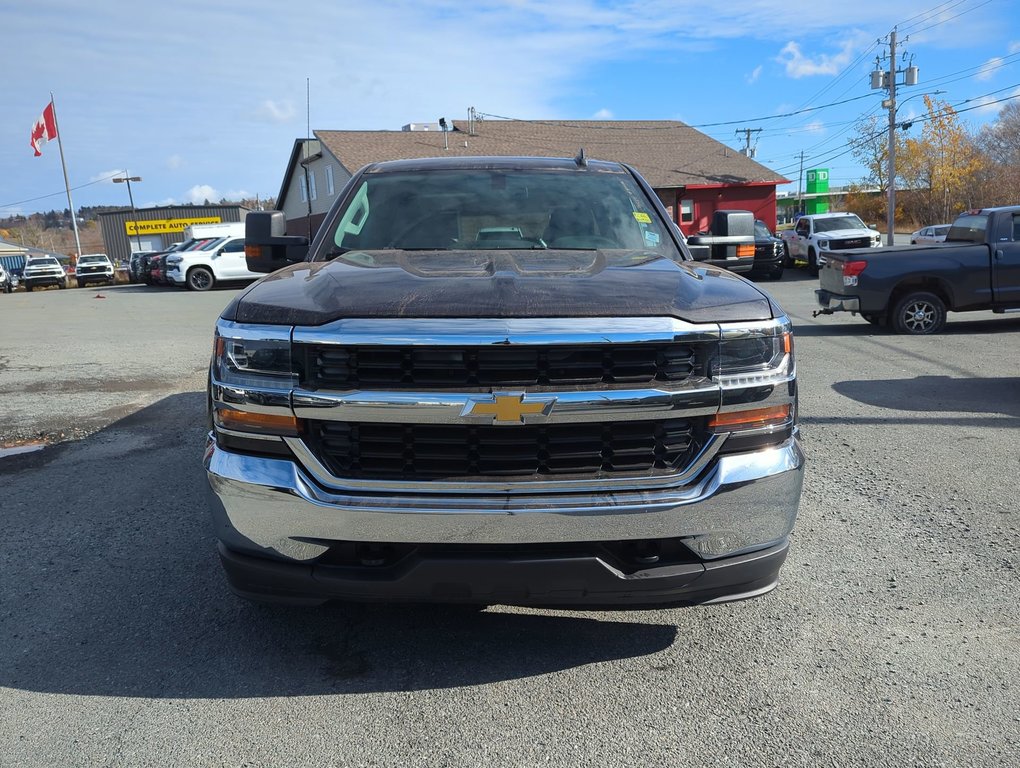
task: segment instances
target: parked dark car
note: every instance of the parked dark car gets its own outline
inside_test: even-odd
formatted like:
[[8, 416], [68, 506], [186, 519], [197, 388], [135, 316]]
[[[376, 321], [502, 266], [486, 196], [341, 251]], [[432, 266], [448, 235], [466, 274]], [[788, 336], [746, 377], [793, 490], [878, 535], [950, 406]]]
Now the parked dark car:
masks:
[[753, 267], [749, 276], [756, 278], [764, 278], [772, 280], [778, 280], [782, 277], [788, 257], [787, 247], [784, 241], [773, 233], [763, 221], [755, 219], [754, 226], [755, 250]]
[[153, 255], [149, 260], [149, 284], [154, 285], [167, 285], [169, 284], [166, 278], [166, 265], [167, 251]]
[[161, 251], [136, 251], [131, 254], [128, 266], [129, 278], [132, 283], [140, 282], [144, 282], [143, 264], [146, 257], [163, 252]]

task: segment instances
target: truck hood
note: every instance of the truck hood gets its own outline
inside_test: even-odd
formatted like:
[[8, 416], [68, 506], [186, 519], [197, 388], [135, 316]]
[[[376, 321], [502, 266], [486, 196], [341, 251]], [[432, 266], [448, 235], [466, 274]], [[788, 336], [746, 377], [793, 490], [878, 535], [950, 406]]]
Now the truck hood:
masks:
[[694, 323], [766, 320], [774, 316], [771, 300], [752, 284], [727, 271], [693, 262], [678, 262], [643, 251], [620, 252], [547, 250], [525, 251], [414, 251], [352, 251], [329, 262], [301, 262], [268, 275], [235, 299], [222, 314], [225, 319], [246, 323], [319, 325], [343, 318], [397, 318], [671, 316]]
[[815, 237], [820, 240], [838, 240], [864, 238], [873, 238], [878, 232], [869, 228], [856, 228], [852, 229], [842, 229], [816, 233]]

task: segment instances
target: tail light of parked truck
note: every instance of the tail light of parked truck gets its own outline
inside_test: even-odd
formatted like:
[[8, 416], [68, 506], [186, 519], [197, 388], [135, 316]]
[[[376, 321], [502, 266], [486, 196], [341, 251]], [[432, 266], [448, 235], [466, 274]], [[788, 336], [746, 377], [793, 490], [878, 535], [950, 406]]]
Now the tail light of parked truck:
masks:
[[862, 260], [855, 260], [844, 262], [842, 266], [843, 284], [846, 287], [855, 287], [858, 283], [858, 277], [864, 270], [867, 266], [867, 262]]

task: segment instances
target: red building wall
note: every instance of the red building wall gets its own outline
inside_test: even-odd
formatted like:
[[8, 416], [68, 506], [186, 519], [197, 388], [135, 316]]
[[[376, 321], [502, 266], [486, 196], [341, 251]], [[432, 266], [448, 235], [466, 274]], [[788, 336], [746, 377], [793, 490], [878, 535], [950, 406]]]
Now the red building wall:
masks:
[[[658, 193], [674, 220], [687, 237], [709, 229], [714, 211], [724, 209], [748, 210], [774, 230], [776, 222], [776, 186], [772, 184], [758, 184], [694, 188], [688, 187], [683, 190], [671, 190], [669, 194]], [[692, 210], [692, 221], [683, 221], [684, 201], [690, 201]]]

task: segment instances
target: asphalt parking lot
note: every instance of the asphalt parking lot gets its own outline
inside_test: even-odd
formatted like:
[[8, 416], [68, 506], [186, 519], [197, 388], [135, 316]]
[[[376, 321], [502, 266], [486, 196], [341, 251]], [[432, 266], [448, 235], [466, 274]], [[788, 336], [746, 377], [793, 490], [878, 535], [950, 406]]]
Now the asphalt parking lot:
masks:
[[214, 318], [236, 291], [191, 292], [130, 286], [0, 296], [0, 446], [42, 449], [0, 457], [4, 533], [0, 547], [0, 766], [286, 765], [1003, 766], [1020, 764], [1020, 558], [1020, 316], [952, 315], [946, 333], [930, 338], [893, 336], [851, 317], [812, 317], [814, 281], [796, 270], [777, 283], [763, 283], [794, 319], [800, 379], [802, 428], [809, 466], [791, 554], [776, 591], [755, 600], [707, 607], [597, 612], [532, 610], [494, 606], [479, 614], [434, 607], [335, 606], [309, 611], [248, 605], [227, 592], [206, 513], [203, 472], [204, 382]]

